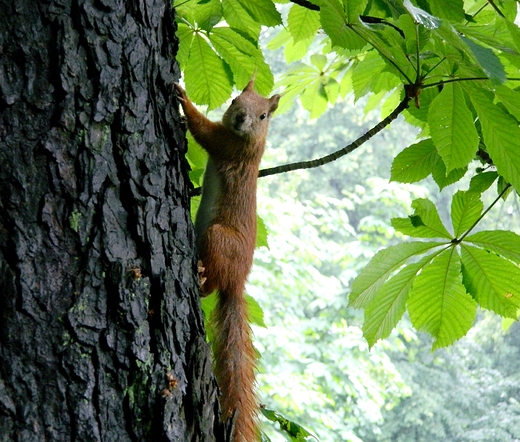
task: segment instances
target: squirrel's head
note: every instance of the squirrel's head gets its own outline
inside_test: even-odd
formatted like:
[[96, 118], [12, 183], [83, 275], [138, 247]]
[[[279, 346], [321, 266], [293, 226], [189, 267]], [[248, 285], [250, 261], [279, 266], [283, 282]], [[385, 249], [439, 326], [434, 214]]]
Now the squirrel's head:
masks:
[[253, 77], [239, 96], [234, 99], [224, 115], [222, 121], [223, 125], [242, 138], [250, 138], [254, 139], [265, 138], [272, 113], [277, 109], [280, 95], [274, 95], [269, 98], [264, 98], [253, 90], [255, 77]]

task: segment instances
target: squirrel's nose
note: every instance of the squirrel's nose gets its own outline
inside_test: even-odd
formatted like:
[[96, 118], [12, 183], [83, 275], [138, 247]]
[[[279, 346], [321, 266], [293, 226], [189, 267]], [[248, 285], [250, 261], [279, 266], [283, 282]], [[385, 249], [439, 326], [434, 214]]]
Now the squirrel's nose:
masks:
[[240, 113], [236, 115], [236, 122], [240, 124], [244, 122], [246, 117], [244, 113]]

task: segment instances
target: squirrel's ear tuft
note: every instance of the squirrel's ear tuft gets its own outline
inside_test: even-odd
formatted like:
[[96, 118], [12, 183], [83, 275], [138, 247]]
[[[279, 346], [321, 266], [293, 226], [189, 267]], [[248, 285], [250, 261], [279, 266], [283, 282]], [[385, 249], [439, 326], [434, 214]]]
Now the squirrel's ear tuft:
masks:
[[272, 114], [278, 107], [279, 101], [281, 97], [281, 95], [277, 94], [269, 98], [270, 109], [269, 110], [270, 114]]
[[248, 83], [246, 87], [244, 88], [243, 92], [249, 91], [251, 92], [253, 91], [256, 75], [256, 69], [252, 76], [250, 81]]

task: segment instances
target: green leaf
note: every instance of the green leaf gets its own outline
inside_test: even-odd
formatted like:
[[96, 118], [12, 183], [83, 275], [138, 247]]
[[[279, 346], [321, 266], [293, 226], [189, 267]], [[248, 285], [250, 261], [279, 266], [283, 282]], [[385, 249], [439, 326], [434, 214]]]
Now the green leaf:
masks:
[[301, 60], [306, 55], [308, 51], [310, 46], [314, 40], [314, 37], [310, 37], [296, 42], [293, 40], [290, 41], [285, 45], [284, 52], [287, 64], [297, 61]]
[[196, 34], [191, 45], [189, 59], [185, 69], [185, 76], [186, 90], [188, 95], [192, 101], [198, 104], [208, 104], [210, 109], [216, 108], [225, 102], [231, 94], [232, 90], [232, 85], [229, 72], [226, 65], [223, 60], [219, 58], [203, 37]]
[[300, 6], [295, 3], [291, 8], [288, 15], [287, 22], [289, 31], [296, 43], [307, 38], [315, 37], [320, 26], [319, 13], [315, 11]]
[[452, 83], [446, 85], [438, 96], [434, 99], [429, 108], [428, 121], [430, 128], [430, 134], [439, 154], [442, 158], [448, 173], [455, 169], [465, 167], [475, 156], [478, 149], [479, 141], [479, 137], [474, 124], [474, 119], [472, 114], [466, 104], [464, 93], [458, 85]]
[[415, 210], [413, 215], [407, 218], [395, 218], [391, 220], [392, 226], [397, 230], [404, 234], [414, 237], [423, 238], [443, 238], [451, 240], [452, 236], [443, 225], [435, 206], [429, 199], [417, 199], [412, 202], [412, 206]]
[[419, 181], [425, 178], [431, 173], [433, 168], [440, 158], [434, 145], [431, 139], [425, 139], [406, 148], [396, 156], [392, 164], [391, 175], [391, 180], [406, 183], [411, 183]]
[[465, 238], [465, 242], [469, 242], [491, 252], [495, 253], [520, 265], [520, 236], [514, 232], [498, 230], [494, 230], [490, 231], [483, 231], [470, 235]]
[[[323, 29], [327, 33], [331, 40], [333, 46], [339, 46], [348, 49], [362, 49], [367, 43], [353, 31], [348, 25], [352, 23], [348, 21], [343, 4], [338, 0], [322, 0], [320, 7], [320, 17]], [[351, 18], [355, 14], [353, 8], [348, 8], [348, 14]], [[360, 2], [351, 1], [359, 5]], [[357, 17], [354, 18], [358, 22]]]
[[311, 63], [321, 72], [319, 73], [323, 72], [324, 69], [327, 63], [327, 58], [325, 55], [321, 54], [314, 54], [310, 56]]
[[497, 179], [498, 175], [495, 171], [491, 171], [487, 172], [479, 173], [472, 177], [470, 183], [469, 190], [481, 194], [487, 190]]
[[327, 96], [325, 92], [323, 84], [318, 79], [313, 83], [309, 85], [301, 95], [300, 99], [303, 107], [310, 112], [310, 119], [317, 118], [321, 115], [326, 111], [328, 105], [328, 101]]
[[465, 14], [463, 4], [463, 0], [436, 0], [429, 2], [432, 14], [435, 16], [457, 22], [461, 22], [465, 20]]
[[195, 141], [192, 134], [188, 131], [186, 135], [188, 142], [188, 151], [186, 157], [192, 169], [200, 169], [204, 170], [208, 159], [208, 155], [206, 151]]
[[469, 90], [469, 95], [477, 112], [482, 127], [483, 137], [488, 151], [499, 174], [503, 176], [506, 180], [514, 186], [517, 191], [520, 191], [520, 150], [518, 147], [518, 140], [520, 140], [520, 130], [517, 123], [506, 113], [493, 103], [492, 96], [482, 89], [472, 86]]
[[461, 279], [461, 267], [460, 260], [455, 248], [451, 247], [435, 257], [430, 264], [424, 267], [421, 273], [415, 278], [408, 302], [408, 310], [414, 327], [422, 331], [426, 331], [435, 338], [433, 349], [449, 345], [466, 334], [471, 327], [476, 315], [476, 304], [472, 297], [467, 294]]
[[278, 25], [282, 23], [282, 19], [280, 14], [277, 10], [274, 4], [271, 0], [256, 0], [252, 1], [248, 0], [238, 0], [244, 9], [248, 11], [250, 15], [254, 18], [256, 22], [269, 27]]
[[201, 298], [201, 307], [204, 314], [204, 320], [206, 331], [206, 337], [209, 342], [214, 342], [215, 331], [212, 325], [211, 320], [212, 313], [216, 306], [217, 300], [217, 295], [216, 290], [209, 295]]
[[431, 249], [443, 245], [437, 242], [408, 242], [395, 245], [379, 251], [361, 271], [353, 282], [349, 299], [349, 306], [356, 308], [361, 308], [366, 307], [373, 301], [374, 297], [391, 273], [399, 268], [409, 259], [413, 256], [424, 253]]
[[204, 4], [198, 4], [194, 9], [194, 18], [196, 23], [198, 23], [199, 27], [204, 30], [209, 31], [217, 24], [221, 21], [223, 13], [221, 4], [219, 0], [211, 0]]
[[483, 204], [480, 198], [480, 194], [469, 191], [459, 191], [453, 196], [451, 208], [451, 214], [455, 237], [459, 238], [464, 233], [478, 220], [483, 210]]
[[507, 318], [503, 318], [502, 323], [502, 330], [505, 332], [507, 332], [512, 325], [518, 321], [518, 319]]
[[237, 89], [243, 89], [256, 71], [255, 87], [258, 92], [263, 95], [267, 95], [271, 92], [274, 82], [273, 76], [268, 65], [264, 61], [262, 52], [257, 48], [248, 40], [231, 28], [225, 27], [216, 27], [210, 35], [210, 40], [217, 51], [229, 65], [233, 73]]
[[264, 328], [268, 328], [267, 327], [264, 321], [264, 313], [261, 307], [255, 299], [249, 295], [245, 295], [247, 305], [248, 317], [250, 323]]
[[365, 57], [354, 65], [352, 72], [352, 84], [354, 91], [356, 100], [361, 98], [371, 90], [371, 86], [375, 79], [386, 67], [384, 60], [375, 52], [369, 52]]
[[371, 25], [366, 24], [362, 25], [352, 25], [352, 28], [367, 42], [373, 46], [385, 61], [390, 71], [399, 77], [411, 83], [416, 76], [415, 67], [411, 62], [405, 51], [406, 49], [405, 42], [402, 36], [392, 27], [382, 27], [379, 25]]
[[334, 104], [338, 98], [339, 97], [340, 89], [340, 84], [334, 79], [330, 77], [328, 77], [323, 79], [323, 85], [328, 101], [330, 104]]
[[462, 256], [464, 283], [468, 291], [477, 301], [482, 307], [491, 310], [500, 315], [505, 317], [516, 318], [517, 309], [520, 307], [520, 268], [508, 261], [484, 250], [464, 244], [462, 247]]
[[178, 28], [176, 34], [179, 40], [179, 49], [177, 53], [176, 58], [180, 65], [183, 70], [184, 70], [189, 61], [190, 48], [192, 44], [194, 33], [190, 27], [183, 23], [178, 23]]
[[491, 49], [483, 47], [472, 40], [461, 35], [461, 39], [470, 50], [479, 65], [492, 82], [497, 85], [505, 83], [506, 77], [504, 67], [498, 58]]
[[359, 19], [359, 15], [363, 13], [367, 4], [368, 0], [343, 0], [343, 10], [348, 23], [358, 23]]
[[438, 161], [435, 165], [432, 171], [432, 176], [439, 187], [441, 189], [450, 185], [458, 181], [465, 175], [467, 171], [467, 167], [455, 169], [448, 173], [446, 173], [446, 167], [443, 161]]
[[411, 287], [417, 273], [432, 259], [432, 255], [428, 255], [417, 263], [409, 264], [383, 284], [365, 309], [364, 313], [363, 334], [369, 345], [371, 347], [380, 339], [386, 338], [397, 324], [406, 310], [406, 304]]
[[256, 243], [256, 247], [265, 247], [269, 248], [268, 241], [268, 231], [263, 220], [260, 216], [257, 216], [257, 230]]
[[261, 24], [252, 18], [250, 14], [243, 6], [239, 0], [222, 0], [222, 4], [224, 17], [229, 26], [238, 30], [250, 37], [255, 41], [257, 41], [260, 33]]
[[[207, 333], [207, 340], [213, 343], [215, 330], [213, 325], [212, 316], [218, 301], [218, 294], [216, 290], [209, 295], [201, 298], [201, 307], [204, 314], [204, 320]], [[249, 322], [258, 326], [266, 328], [266, 325], [264, 321], [264, 315], [263, 310], [255, 299], [249, 295], [245, 295], [247, 305], [248, 317]]]
[[512, 115], [518, 120], [520, 120], [520, 93], [506, 86], [503, 85], [496, 88], [495, 93], [496, 97], [500, 100], [509, 112]]
[[292, 442], [304, 442], [310, 440], [307, 438], [311, 437], [318, 440], [313, 434], [300, 425], [290, 420], [281, 414], [273, 410], [263, 407], [260, 408], [262, 413], [269, 421], [274, 422], [279, 424], [281, 430], [289, 437]]

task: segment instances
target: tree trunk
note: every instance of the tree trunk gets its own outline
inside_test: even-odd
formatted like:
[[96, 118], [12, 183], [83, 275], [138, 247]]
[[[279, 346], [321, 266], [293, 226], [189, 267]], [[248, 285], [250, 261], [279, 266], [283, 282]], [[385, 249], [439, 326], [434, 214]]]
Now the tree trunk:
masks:
[[222, 441], [217, 416], [216, 389], [200, 311], [193, 228], [189, 216], [189, 181], [184, 157], [186, 144], [170, 83], [180, 76], [174, 58], [177, 48], [174, 33], [176, 28], [169, 3], [161, 0], [0, 0], [0, 437], [0, 441]]

